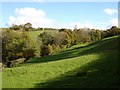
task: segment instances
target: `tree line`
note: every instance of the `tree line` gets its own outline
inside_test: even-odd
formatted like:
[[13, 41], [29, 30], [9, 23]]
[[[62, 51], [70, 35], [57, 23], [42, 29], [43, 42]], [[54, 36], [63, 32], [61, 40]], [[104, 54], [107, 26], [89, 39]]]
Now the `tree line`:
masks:
[[[79, 44], [92, 43], [107, 37], [115, 36], [116, 35], [120, 35], [120, 29], [115, 26], [113, 26], [109, 29], [105, 30], [91, 29], [88, 28], [84, 29], [76, 29], [72, 31], [73, 30], [67, 29], [59, 29], [58, 32], [54, 33], [53, 31], [49, 32], [45, 31], [44, 32], [39, 34], [36, 40], [35, 40], [28, 35], [28, 32], [32, 30], [32, 25], [31, 23], [27, 23], [23, 25], [13, 25], [12, 27], [5, 29], [1, 30], [3, 31], [2, 37], [1, 35], [2, 41], [2, 60], [3, 64], [7, 67], [10, 67], [14, 64], [10, 62], [12, 62], [15, 61], [20, 58], [24, 58], [24, 62], [28, 61], [30, 58], [37, 57], [42, 57], [55, 54], [60, 51], [70, 47], [74, 45]], [[50, 29], [48, 30], [52, 30], [54, 29]]]

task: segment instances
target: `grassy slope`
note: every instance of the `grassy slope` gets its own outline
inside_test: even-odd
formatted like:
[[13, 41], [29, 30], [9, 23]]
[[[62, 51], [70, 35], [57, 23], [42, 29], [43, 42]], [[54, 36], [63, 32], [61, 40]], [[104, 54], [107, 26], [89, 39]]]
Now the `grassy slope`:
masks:
[[[119, 54], [118, 39], [120, 43], [120, 37], [119, 39], [116, 37], [111, 37], [113, 38], [108, 38], [90, 45], [77, 45], [70, 48], [66, 50], [55, 55], [41, 58], [34, 58], [25, 64], [21, 66], [12, 68], [7, 68], [3, 69], [3, 88], [31, 88], [50, 87], [62, 87], [60, 88], [67, 87], [73, 88], [76, 87], [84, 87], [82, 88], [91, 87], [119, 87], [118, 83], [118, 79], [117, 70], [119, 57], [118, 56]], [[89, 73], [85, 76], [77, 76], [76, 73], [79, 72], [81, 71], [79, 70], [85, 70]]]
[[39, 35], [44, 32], [48, 32], [52, 33], [50, 32], [55, 33], [59, 31], [56, 30], [43, 30], [39, 31], [30, 31], [29, 30], [28, 35], [30, 35], [31, 38], [36, 39], [38, 35]]

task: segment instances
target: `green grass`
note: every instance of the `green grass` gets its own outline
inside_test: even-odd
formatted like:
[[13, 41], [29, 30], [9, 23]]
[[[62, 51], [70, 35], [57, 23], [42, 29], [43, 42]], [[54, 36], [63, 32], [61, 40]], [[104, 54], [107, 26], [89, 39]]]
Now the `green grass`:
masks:
[[38, 35], [41, 35], [39, 34], [45, 31], [42, 30], [40, 31], [29, 31], [28, 34], [30, 37], [34, 39], [37, 38]]
[[[55, 87], [53, 88], [68, 88], [66, 87], [72, 88], [76, 88], [74, 87], [81, 88], [94, 88], [115, 87], [119, 87], [118, 81], [119, 79], [117, 72], [119, 59], [119, 47], [120, 37], [115, 36], [113, 37], [108, 38], [88, 45], [77, 45], [65, 50], [65, 51], [60, 52], [55, 55], [39, 58], [34, 58], [30, 60], [30, 61], [18, 67], [9, 68], [5, 68], [3, 69], [2, 78], [3, 82], [2, 83], [2, 87], [5, 88], [46, 88], [50, 87], [49, 88]], [[83, 75], [81, 76], [77, 75], [77, 73], [81, 73], [79, 72], [83, 71], [87, 72], [87, 75]]]
[[48, 32], [53, 33], [59, 32], [56, 30], [43, 30], [39, 31], [29, 31], [28, 34], [31, 38], [36, 39], [38, 36], [39, 35], [44, 32]]

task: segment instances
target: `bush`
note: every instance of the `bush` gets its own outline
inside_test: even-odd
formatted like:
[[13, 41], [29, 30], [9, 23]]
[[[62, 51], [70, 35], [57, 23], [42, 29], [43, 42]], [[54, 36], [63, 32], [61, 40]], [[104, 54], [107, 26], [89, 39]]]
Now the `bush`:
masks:
[[49, 33], [48, 32], [45, 32], [41, 33], [39, 36], [38, 34], [38, 39], [41, 40], [43, 45], [50, 45], [48, 44], [52, 45], [54, 41], [54, 40], [53, 36]]
[[48, 56], [50, 54], [50, 50], [48, 46], [47, 45], [43, 45], [42, 47], [41, 45], [40, 55], [41, 57]]
[[19, 33], [12, 31], [3, 31], [2, 42], [2, 54], [3, 62], [10, 61], [16, 59], [17, 59], [17, 55], [22, 52], [22, 49], [24, 45], [24, 41], [23, 40], [20, 36]]
[[61, 45], [52, 45], [53, 53], [51, 54], [55, 54], [57, 52], [61, 51], [63, 49], [59, 46]]
[[26, 58], [26, 61], [30, 59], [30, 58], [35, 56], [36, 51], [37, 47], [36, 48], [37, 44], [34, 42], [33, 41], [31, 38], [30, 39], [26, 32], [20, 32], [12, 30], [13, 31], [8, 30], [4, 30], [3, 32], [2, 41], [2, 59], [4, 60], [2, 60], [4, 64], [5, 62], [6, 66], [10, 67], [10, 65], [6, 65], [8, 64], [12, 61], [13, 61], [20, 58]]
[[35, 56], [35, 50], [33, 49], [26, 49], [28, 50], [24, 50], [22, 54], [22, 55], [25, 59], [24, 63], [25, 62], [28, 61], [30, 58]]

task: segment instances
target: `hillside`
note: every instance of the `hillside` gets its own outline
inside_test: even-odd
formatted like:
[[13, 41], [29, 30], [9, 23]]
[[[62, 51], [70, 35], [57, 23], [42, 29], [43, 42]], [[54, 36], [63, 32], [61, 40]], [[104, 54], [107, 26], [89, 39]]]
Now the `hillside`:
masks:
[[28, 34], [31, 38], [36, 39], [38, 35], [39, 35], [44, 32], [48, 32], [51, 33], [51, 31], [54, 35], [55, 34], [59, 31], [57, 30], [41, 30], [39, 31], [29, 31]]
[[42, 87], [49, 88], [54, 88], [52, 87], [59, 88], [68, 88], [66, 87], [73, 88], [98, 88], [111, 87], [109, 88], [119, 87], [118, 81], [119, 81], [119, 71], [118, 67], [120, 68], [118, 63], [119, 57], [119, 51], [120, 37], [114, 36], [115, 37], [106, 38], [100, 41], [87, 45], [77, 45], [58, 53], [55, 55], [39, 58], [34, 58], [32, 59], [28, 62], [18, 67], [8, 68], [4, 68], [3, 71], [2, 75], [3, 83], [2, 81], [3, 88], [44, 88]]

